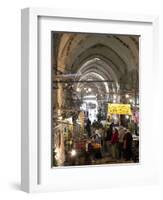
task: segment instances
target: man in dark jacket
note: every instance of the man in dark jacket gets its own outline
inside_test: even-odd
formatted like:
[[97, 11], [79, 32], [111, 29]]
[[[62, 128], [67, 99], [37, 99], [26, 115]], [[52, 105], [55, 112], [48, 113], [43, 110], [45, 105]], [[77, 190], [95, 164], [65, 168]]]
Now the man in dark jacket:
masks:
[[124, 137], [124, 156], [126, 161], [129, 161], [131, 159], [132, 155], [132, 144], [133, 138], [130, 132], [128, 130]]
[[86, 126], [86, 130], [87, 130], [88, 137], [91, 137], [91, 121], [88, 119], [90, 118], [88, 118]]

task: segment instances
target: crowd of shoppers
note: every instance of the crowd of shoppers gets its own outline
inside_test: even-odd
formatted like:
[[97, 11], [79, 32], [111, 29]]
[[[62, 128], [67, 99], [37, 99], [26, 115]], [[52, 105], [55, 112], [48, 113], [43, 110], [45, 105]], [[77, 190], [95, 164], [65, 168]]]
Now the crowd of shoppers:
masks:
[[133, 138], [132, 134], [129, 130], [122, 126], [115, 126], [114, 123], [112, 123], [106, 127], [96, 121], [91, 125], [89, 118], [86, 127], [86, 128], [89, 140], [89, 144], [90, 154], [92, 154], [92, 149], [94, 148], [90, 146], [93, 144], [99, 144], [100, 146], [100, 154], [98, 151], [98, 157], [101, 158], [103, 154], [104, 155], [110, 157], [114, 160], [121, 160], [130, 161], [132, 158], [132, 148]]

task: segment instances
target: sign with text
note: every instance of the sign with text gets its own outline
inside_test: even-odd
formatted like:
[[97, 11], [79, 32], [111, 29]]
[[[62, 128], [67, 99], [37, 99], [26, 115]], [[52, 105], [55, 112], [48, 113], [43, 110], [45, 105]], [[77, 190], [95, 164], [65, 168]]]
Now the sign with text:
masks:
[[131, 105], [129, 104], [113, 104], [109, 103], [108, 106], [108, 113], [111, 114], [127, 115], [132, 115], [131, 109]]

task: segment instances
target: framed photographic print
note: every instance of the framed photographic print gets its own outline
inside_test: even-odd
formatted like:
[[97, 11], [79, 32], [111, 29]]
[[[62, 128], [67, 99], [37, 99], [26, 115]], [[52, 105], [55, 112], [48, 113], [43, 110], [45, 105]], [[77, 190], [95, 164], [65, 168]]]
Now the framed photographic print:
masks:
[[75, 189], [88, 189], [105, 188], [119, 186], [153, 184], [158, 182], [158, 163], [157, 144], [152, 140], [158, 135], [154, 104], [157, 102], [158, 93], [155, 89], [157, 84], [158, 61], [158, 16], [134, 16], [100, 12], [87, 12], [58, 10], [38, 8], [28, 8], [22, 10], [22, 148], [21, 152], [22, 166], [22, 190], [27, 192], [68, 190]]

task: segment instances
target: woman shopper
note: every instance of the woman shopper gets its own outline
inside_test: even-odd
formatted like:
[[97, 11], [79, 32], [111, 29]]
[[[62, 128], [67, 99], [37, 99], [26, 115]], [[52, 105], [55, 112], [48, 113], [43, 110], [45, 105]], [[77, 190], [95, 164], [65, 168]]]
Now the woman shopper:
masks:
[[114, 159], [118, 159], [118, 149], [119, 135], [118, 130], [115, 128], [113, 132], [112, 138], [111, 138], [112, 152], [112, 158]]

